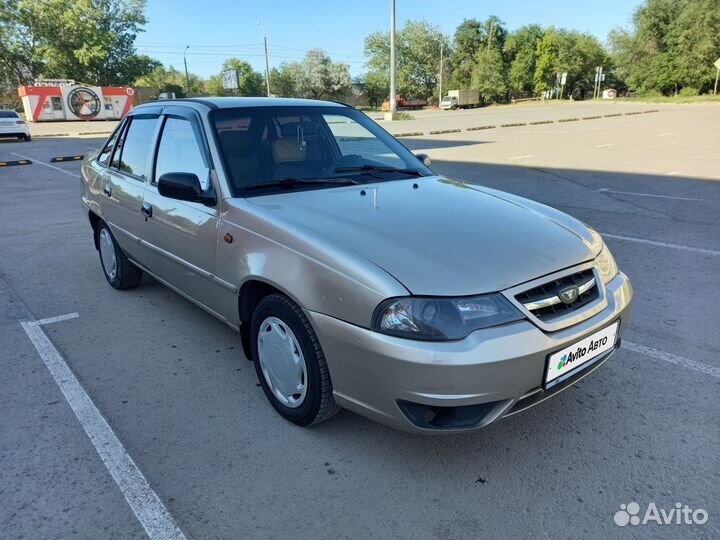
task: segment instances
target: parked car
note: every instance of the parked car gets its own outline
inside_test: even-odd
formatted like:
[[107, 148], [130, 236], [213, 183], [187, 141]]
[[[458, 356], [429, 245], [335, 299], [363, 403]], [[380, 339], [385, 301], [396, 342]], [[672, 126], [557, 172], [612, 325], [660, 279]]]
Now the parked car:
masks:
[[31, 141], [31, 137], [28, 125], [17, 112], [10, 110], [0, 110], [0, 137], [14, 137], [23, 140], [27, 142]]
[[292, 99], [214, 98], [149, 103], [133, 108], [99, 151], [87, 154], [82, 167], [82, 196], [105, 278], [116, 290], [136, 287], [145, 272], [238, 331], [247, 357], [254, 362], [261, 388], [276, 411], [291, 422], [306, 426], [327, 419], [341, 406], [397, 428], [425, 432], [472, 430], [528, 408], [568, 387], [601, 365], [619, 346], [634, 291], [597, 232], [566, 214], [530, 200], [432, 173], [427, 155], [416, 156], [362, 112], [338, 103]]

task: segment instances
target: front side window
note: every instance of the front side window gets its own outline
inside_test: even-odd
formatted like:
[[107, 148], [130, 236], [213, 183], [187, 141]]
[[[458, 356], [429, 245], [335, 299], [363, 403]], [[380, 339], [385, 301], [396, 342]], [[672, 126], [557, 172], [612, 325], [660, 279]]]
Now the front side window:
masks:
[[354, 182], [388, 181], [432, 174], [412, 153], [360, 111], [351, 108], [314, 106], [286, 107], [268, 107], [219, 109], [211, 115], [233, 196], [249, 196], [290, 189], [320, 189], [334, 187], [350, 180]]
[[114, 155], [112, 165], [121, 171], [143, 179], [147, 176], [147, 163], [148, 157], [151, 147], [153, 136], [157, 126], [158, 118], [131, 117], [129, 128], [125, 130], [124, 135]]
[[107, 142], [100, 152], [97, 158], [97, 162], [104, 166], [108, 166], [110, 158], [115, 147], [118, 138], [122, 130], [122, 126], [117, 128], [111, 137]]
[[168, 117], [163, 128], [158, 150], [155, 173], [155, 182], [164, 174], [172, 172], [194, 173], [198, 178], [203, 190], [207, 189], [209, 178], [209, 167], [206, 155], [202, 150], [198, 138], [200, 134], [194, 128], [191, 122], [183, 118]]

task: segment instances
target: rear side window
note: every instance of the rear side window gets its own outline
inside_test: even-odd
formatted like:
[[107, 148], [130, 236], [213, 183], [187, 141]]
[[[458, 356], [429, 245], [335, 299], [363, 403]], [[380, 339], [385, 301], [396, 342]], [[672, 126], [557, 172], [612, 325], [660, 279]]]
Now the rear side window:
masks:
[[163, 128], [157, 156], [155, 176], [155, 182], [165, 173], [176, 172], [193, 173], [198, 177], [203, 190], [207, 189], [209, 178], [209, 167], [207, 157], [201, 149], [199, 138], [200, 134], [189, 120], [173, 117], [168, 117]]
[[6, 111], [0, 110], [0, 118], [10, 118], [15, 119], [19, 118], [19, 116], [16, 112], [12, 111]]
[[117, 140], [119, 136], [122, 131], [122, 126], [115, 131], [115, 132], [103, 148], [98, 156], [97, 161], [100, 165], [107, 166], [109, 163], [110, 157], [116, 144]]
[[158, 122], [158, 118], [150, 118], [135, 117], [131, 118], [129, 127], [125, 130], [124, 135], [114, 156], [112, 165], [121, 171], [143, 179], [147, 176], [147, 162], [154, 133]]

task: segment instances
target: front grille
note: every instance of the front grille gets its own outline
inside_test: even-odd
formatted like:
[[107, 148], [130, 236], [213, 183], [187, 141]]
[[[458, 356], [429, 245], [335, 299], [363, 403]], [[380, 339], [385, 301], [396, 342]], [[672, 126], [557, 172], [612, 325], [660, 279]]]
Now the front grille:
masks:
[[540, 301], [558, 297], [560, 291], [569, 286], [582, 286], [590, 283], [595, 277], [592, 268], [559, 278], [528, 290], [514, 296], [519, 302], [527, 307], [531, 313], [543, 322], [548, 322], [578, 309], [595, 300], [599, 297], [599, 287], [596, 281], [585, 291], [580, 293], [574, 301], [569, 304], [559, 301], [547, 306], [530, 308], [527, 304], [539, 303]]

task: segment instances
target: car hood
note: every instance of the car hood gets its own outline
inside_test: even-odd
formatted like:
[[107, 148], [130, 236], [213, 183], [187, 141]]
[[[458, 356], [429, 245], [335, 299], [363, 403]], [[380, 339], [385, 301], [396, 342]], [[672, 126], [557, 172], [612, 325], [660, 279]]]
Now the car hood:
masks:
[[373, 184], [267, 195], [247, 199], [290, 225], [312, 230], [338, 246], [362, 256], [392, 275], [414, 295], [469, 295], [498, 291], [591, 259], [600, 251], [602, 243], [598, 235], [576, 219], [544, 205], [502, 192], [441, 177], [426, 177], [410, 180], [382, 182]]

